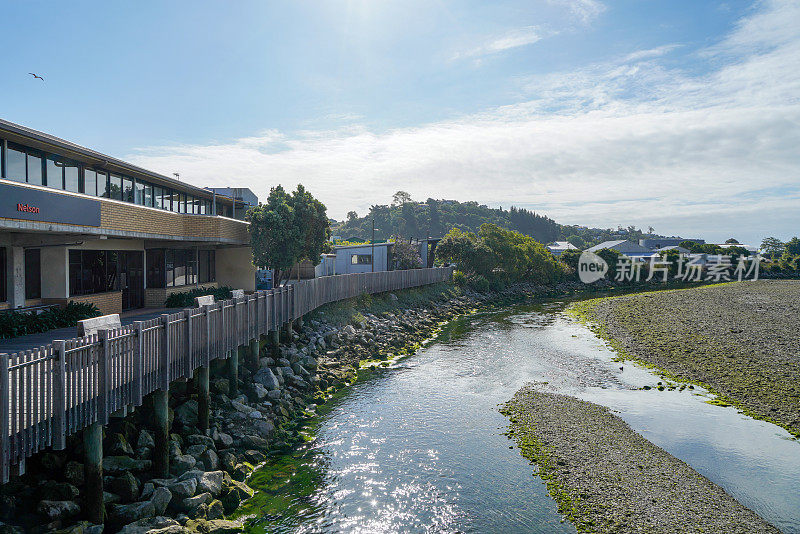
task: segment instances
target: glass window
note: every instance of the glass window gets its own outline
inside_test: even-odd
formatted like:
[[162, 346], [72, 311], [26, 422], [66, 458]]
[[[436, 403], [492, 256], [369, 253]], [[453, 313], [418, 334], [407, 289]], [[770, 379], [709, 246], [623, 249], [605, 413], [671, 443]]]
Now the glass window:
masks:
[[174, 261], [175, 259], [173, 250], [167, 250], [165, 253], [165, 278], [167, 287], [174, 287], [174, 269], [175, 265]]
[[25, 284], [25, 299], [37, 299], [41, 297], [41, 274], [40, 249], [25, 249], [24, 254]]
[[141, 205], [145, 205], [144, 196], [145, 184], [137, 179], [134, 186], [135, 190], [134, 200], [136, 204]]
[[147, 288], [161, 288], [166, 287], [165, 280], [165, 274], [164, 270], [165, 266], [165, 251], [162, 249], [151, 249], [146, 252], [147, 272]]
[[7, 270], [6, 272], [7, 265], [6, 250], [4, 247], [0, 247], [0, 302], [3, 302], [7, 301]]
[[122, 200], [124, 201], [133, 203], [134, 201], [133, 181], [131, 178], [123, 177], [122, 180], [122, 192], [123, 190]]
[[177, 287], [186, 285], [186, 250], [174, 250], [174, 286]]
[[370, 265], [372, 262], [372, 256], [368, 254], [353, 254], [351, 257], [351, 264], [356, 265]]
[[197, 262], [196, 249], [185, 250], [186, 258], [186, 275], [185, 284], [197, 284]]
[[84, 193], [88, 195], [97, 196], [97, 174], [95, 170], [89, 169], [84, 169]]
[[117, 175], [111, 174], [109, 180], [109, 184], [110, 198], [117, 200], [122, 200], [122, 177]]
[[97, 174], [97, 196], [106, 198], [110, 198], [110, 193], [108, 183], [108, 177], [106, 173], [98, 171]]
[[119, 254], [115, 251], [106, 251], [106, 274], [105, 291], [111, 291], [119, 288], [118, 258]]
[[[27, 153], [27, 179], [28, 183], [39, 185], [44, 185], [44, 179], [42, 169], [42, 158], [35, 154]], [[56, 187], [61, 187], [61, 183]]]
[[69, 294], [72, 296], [81, 294], [82, 267], [81, 258], [81, 250], [69, 250]]
[[200, 250], [198, 253], [198, 283], [202, 284], [215, 281], [215, 250]]
[[118, 289], [118, 268], [117, 261], [118, 253], [114, 251], [71, 250], [69, 254], [69, 280], [71, 296], [106, 292]]
[[63, 163], [56, 157], [51, 155], [46, 157], [46, 184], [53, 188], [62, 189], [63, 187]]
[[177, 213], [181, 213], [182, 211], [181, 195], [177, 191], [173, 191], [171, 195], [172, 211]]
[[150, 184], [144, 184], [144, 205], [150, 207], [154, 206], [154, 198], [153, 186]]
[[186, 211], [186, 199], [185, 194], [181, 193], [176, 193], [175, 199], [176, 197], [178, 202], [178, 207], [177, 212], [181, 213], [185, 213]]
[[79, 192], [79, 169], [78, 164], [70, 161], [64, 161], [64, 189], [68, 191]]
[[13, 149], [9, 143], [6, 153], [6, 179], [22, 182], [26, 182], [26, 155], [23, 151]]

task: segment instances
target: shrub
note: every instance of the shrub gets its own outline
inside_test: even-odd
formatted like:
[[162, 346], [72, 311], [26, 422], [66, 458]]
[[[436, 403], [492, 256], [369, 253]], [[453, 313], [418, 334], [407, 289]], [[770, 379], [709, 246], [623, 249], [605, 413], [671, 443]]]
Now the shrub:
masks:
[[0, 338], [4, 339], [44, 332], [57, 328], [76, 326], [77, 321], [99, 316], [100, 312], [97, 307], [90, 303], [82, 303], [70, 302], [63, 308], [52, 308], [40, 313], [34, 311], [26, 312], [8, 312], [0, 314]]
[[172, 308], [184, 308], [193, 306], [195, 297], [212, 294], [216, 301], [230, 299], [232, 296], [232, 288], [225, 286], [221, 287], [202, 287], [193, 289], [188, 291], [172, 293], [168, 297], [165, 302], [165, 307]]

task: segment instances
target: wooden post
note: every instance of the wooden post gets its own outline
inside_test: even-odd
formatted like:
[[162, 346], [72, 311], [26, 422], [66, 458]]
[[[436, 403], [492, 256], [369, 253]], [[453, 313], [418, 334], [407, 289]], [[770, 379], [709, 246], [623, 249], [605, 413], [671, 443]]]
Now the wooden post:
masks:
[[230, 351], [227, 364], [228, 368], [229, 382], [229, 392], [231, 399], [238, 395], [238, 371], [239, 347], [237, 346]]
[[209, 370], [209, 366], [202, 366], [197, 369], [196, 385], [198, 400], [198, 428], [204, 433], [209, 427], [209, 407], [210, 397]]
[[293, 338], [292, 339], [293, 327], [293, 321], [292, 319], [288, 319], [286, 323], [285, 330], [285, 336], [287, 343], [291, 343]]
[[103, 427], [99, 422], [95, 422], [84, 430], [83, 434], [84, 442], [84, 472], [86, 491], [84, 507], [87, 519], [94, 524], [102, 524], [104, 520], [103, 481], [103, 449], [102, 445], [103, 433]]
[[66, 342], [63, 340], [55, 340], [53, 344], [54, 346], [55, 356], [53, 372], [53, 450], [63, 450], [66, 448], [65, 401], [65, 378]]
[[255, 338], [250, 340], [249, 347], [250, 365], [253, 370], [257, 371], [259, 367], [259, 349], [260, 345], [258, 336]]
[[155, 444], [153, 454], [153, 471], [155, 476], [159, 478], [167, 478], [169, 474], [169, 428], [168, 405], [168, 390], [160, 389], [153, 392], [152, 396], [153, 404], [154, 440]]
[[9, 383], [9, 355], [4, 353], [0, 355], [0, 483], [4, 484], [7, 483], [10, 477], [10, 464], [9, 421], [10, 416], [9, 411], [10, 406]]

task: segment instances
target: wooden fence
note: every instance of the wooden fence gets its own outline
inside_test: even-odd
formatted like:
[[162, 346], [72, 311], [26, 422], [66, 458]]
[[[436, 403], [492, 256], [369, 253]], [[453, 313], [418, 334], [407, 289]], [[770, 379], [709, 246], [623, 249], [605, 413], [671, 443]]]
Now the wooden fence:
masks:
[[304, 281], [288, 286], [254, 293], [201, 308], [189, 309], [81, 338], [60, 341], [35, 349], [0, 356], [0, 483], [8, 482], [11, 465], [24, 464], [25, 459], [48, 447], [58, 450], [65, 448], [67, 437], [97, 422], [107, 424], [111, 414], [128, 406], [140, 406], [144, 396], [158, 389], [167, 390], [173, 380], [192, 377], [195, 370], [215, 359], [228, 357], [229, 352], [327, 303], [350, 298], [366, 293], [379, 293], [441, 282], [452, 279], [452, 268], [433, 268], [330, 276]]

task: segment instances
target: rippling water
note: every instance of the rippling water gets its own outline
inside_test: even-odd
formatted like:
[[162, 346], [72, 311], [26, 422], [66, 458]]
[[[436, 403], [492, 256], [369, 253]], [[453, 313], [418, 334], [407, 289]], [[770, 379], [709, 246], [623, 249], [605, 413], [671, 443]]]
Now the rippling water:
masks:
[[275, 458], [254, 475], [250, 483], [261, 491], [244, 510], [253, 517], [248, 528], [254, 532], [575, 532], [570, 523], [563, 523], [541, 480], [504, 435], [507, 422], [497, 409], [527, 381], [548, 381], [548, 387], [614, 408], [637, 431], [719, 484], [738, 499], [786, 532], [800, 532], [800, 444], [779, 427], [742, 416], [733, 409], [708, 405], [698, 391], [642, 391], [635, 388], [645, 384], [653, 385], [660, 379], [643, 369], [611, 361], [614, 355], [590, 331], [561, 314], [565, 303], [552, 303], [463, 318], [451, 323], [433, 343], [389, 369], [381, 369], [355, 384], [312, 429], [316, 439], [292, 455]]

